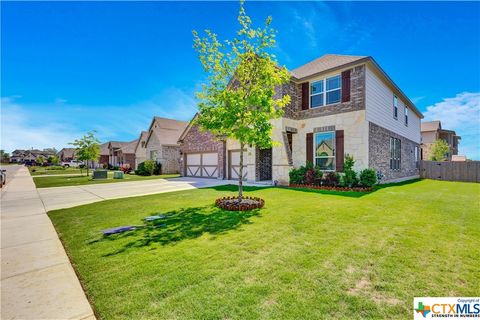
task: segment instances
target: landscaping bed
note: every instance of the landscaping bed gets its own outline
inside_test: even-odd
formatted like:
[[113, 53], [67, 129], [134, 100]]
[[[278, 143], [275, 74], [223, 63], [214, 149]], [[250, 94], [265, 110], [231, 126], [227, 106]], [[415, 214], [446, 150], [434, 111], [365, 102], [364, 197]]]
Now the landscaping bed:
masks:
[[215, 205], [219, 207], [226, 210], [231, 211], [247, 211], [262, 208], [266, 202], [262, 199], [257, 197], [243, 197], [241, 200], [237, 197], [224, 197], [216, 199]]
[[320, 190], [338, 191], [342, 191], [347, 192], [345, 191], [364, 192], [370, 192], [374, 189], [371, 187], [352, 187], [330, 186], [326, 186], [311, 184], [289, 184], [289, 187], [294, 188], [304, 188]]

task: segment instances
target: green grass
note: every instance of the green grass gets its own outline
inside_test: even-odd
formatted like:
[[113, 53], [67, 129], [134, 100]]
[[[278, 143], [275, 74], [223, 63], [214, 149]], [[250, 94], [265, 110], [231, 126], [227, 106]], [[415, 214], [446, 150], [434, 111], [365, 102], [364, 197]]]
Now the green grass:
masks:
[[78, 174], [82, 173], [86, 176], [86, 171], [85, 169], [81, 170], [78, 168], [68, 168], [51, 170], [47, 170], [48, 167], [40, 167], [34, 166], [36, 167], [29, 167], [30, 174], [33, 176], [42, 175], [63, 174]]
[[37, 188], [59, 187], [64, 186], [72, 186], [93, 184], [110, 183], [117, 183], [131, 181], [137, 181], [157, 179], [164, 178], [171, 178], [178, 177], [178, 174], [167, 174], [163, 175], [143, 176], [125, 174], [123, 179], [113, 179], [113, 173], [109, 173], [108, 178], [104, 180], [94, 180], [89, 176], [84, 175], [72, 176], [55, 176], [47, 177], [43, 176], [39, 177], [33, 177], [34, 182]]
[[[479, 206], [480, 184], [423, 180], [410, 183], [387, 186], [368, 194], [331, 192], [278, 188], [247, 188], [247, 194], [265, 198], [266, 206], [261, 210], [241, 213], [223, 211], [211, 205], [216, 197], [233, 194], [234, 187], [219, 187], [115, 200], [48, 212], [95, 309], [100, 319], [358, 319], [363, 318], [407, 319], [412, 317], [413, 298], [421, 296], [477, 296], [480, 279], [480, 211]], [[158, 213], [168, 214], [163, 227], [138, 229], [124, 234], [103, 238], [99, 230], [117, 226], [142, 224], [142, 218]]]

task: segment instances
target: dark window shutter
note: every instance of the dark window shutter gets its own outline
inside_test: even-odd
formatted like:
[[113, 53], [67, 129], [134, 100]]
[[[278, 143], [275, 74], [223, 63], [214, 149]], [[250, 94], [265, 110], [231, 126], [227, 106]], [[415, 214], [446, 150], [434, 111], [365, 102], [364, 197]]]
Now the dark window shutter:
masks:
[[350, 90], [351, 92], [350, 78], [351, 70], [349, 69], [350, 70], [343, 71], [341, 75], [342, 77], [342, 102], [346, 102], [350, 101]]
[[336, 147], [335, 151], [336, 155], [336, 170], [337, 172], [341, 172], [343, 171], [344, 157], [344, 130], [336, 130], [335, 134], [336, 136]]
[[307, 82], [303, 83], [302, 84], [302, 110], [306, 110], [309, 109], [309, 83]]
[[306, 162], [310, 162], [313, 163], [313, 133], [307, 133], [306, 136]]

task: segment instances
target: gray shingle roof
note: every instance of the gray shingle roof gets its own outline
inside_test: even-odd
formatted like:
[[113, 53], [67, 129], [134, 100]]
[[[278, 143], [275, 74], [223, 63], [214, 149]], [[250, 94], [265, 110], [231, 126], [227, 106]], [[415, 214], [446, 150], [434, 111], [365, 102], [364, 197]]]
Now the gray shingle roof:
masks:
[[340, 55], [336, 54], [327, 54], [320, 57], [291, 71], [291, 74], [298, 79], [304, 78], [318, 73], [322, 72], [347, 64], [356, 62], [369, 57], [365, 56]]

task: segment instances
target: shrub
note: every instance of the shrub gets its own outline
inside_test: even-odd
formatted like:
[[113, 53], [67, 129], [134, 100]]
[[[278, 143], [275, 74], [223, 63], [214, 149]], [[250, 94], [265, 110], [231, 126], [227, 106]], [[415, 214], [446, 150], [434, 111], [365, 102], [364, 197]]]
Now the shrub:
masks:
[[324, 177], [323, 181], [325, 186], [337, 186], [339, 183], [339, 175], [335, 172], [328, 172]]
[[120, 170], [124, 173], [127, 174], [131, 172], [132, 170], [131, 166], [129, 165], [131, 164], [124, 164], [120, 166]]
[[365, 187], [371, 187], [376, 184], [377, 180], [377, 175], [374, 169], [365, 169], [360, 172], [360, 184]]
[[79, 164], [79, 168], [82, 169], [86, 168], [86, 165], [84, 164]]
[[305, 175], [305, 171], [306, 173], [305, 167], [301, 166], [303, 167], [297, 168], [299, 169], [294, 168], [289, 171], [289, 180], [290, 184], [302, 184], [304, 183]]
[[53, 165], [48, 167], [44, 170], [65, 170], [65, 167], [61, 166], [60, 166]]
[[349, 187], [353, 187], [358, 184], [357, 174], [356, 173], [353, 169], [355, 162], [354, 157], [347, 154], [345, 157], [343, 170], [344, 168], [344, 174], [343, 181], [344, 185]]
[[162, 173], [162, 164], [158, 162], [155, 162], [155, 167], [153, 173], [155, 175], [161, 175]]
[[138, 165], [138, 169], [134, 172], [138, 175], [145, 176], [151, 176], [153, 173], [155, 169], [156, 164], [155, 161], [151, 160], [146, 160]]

